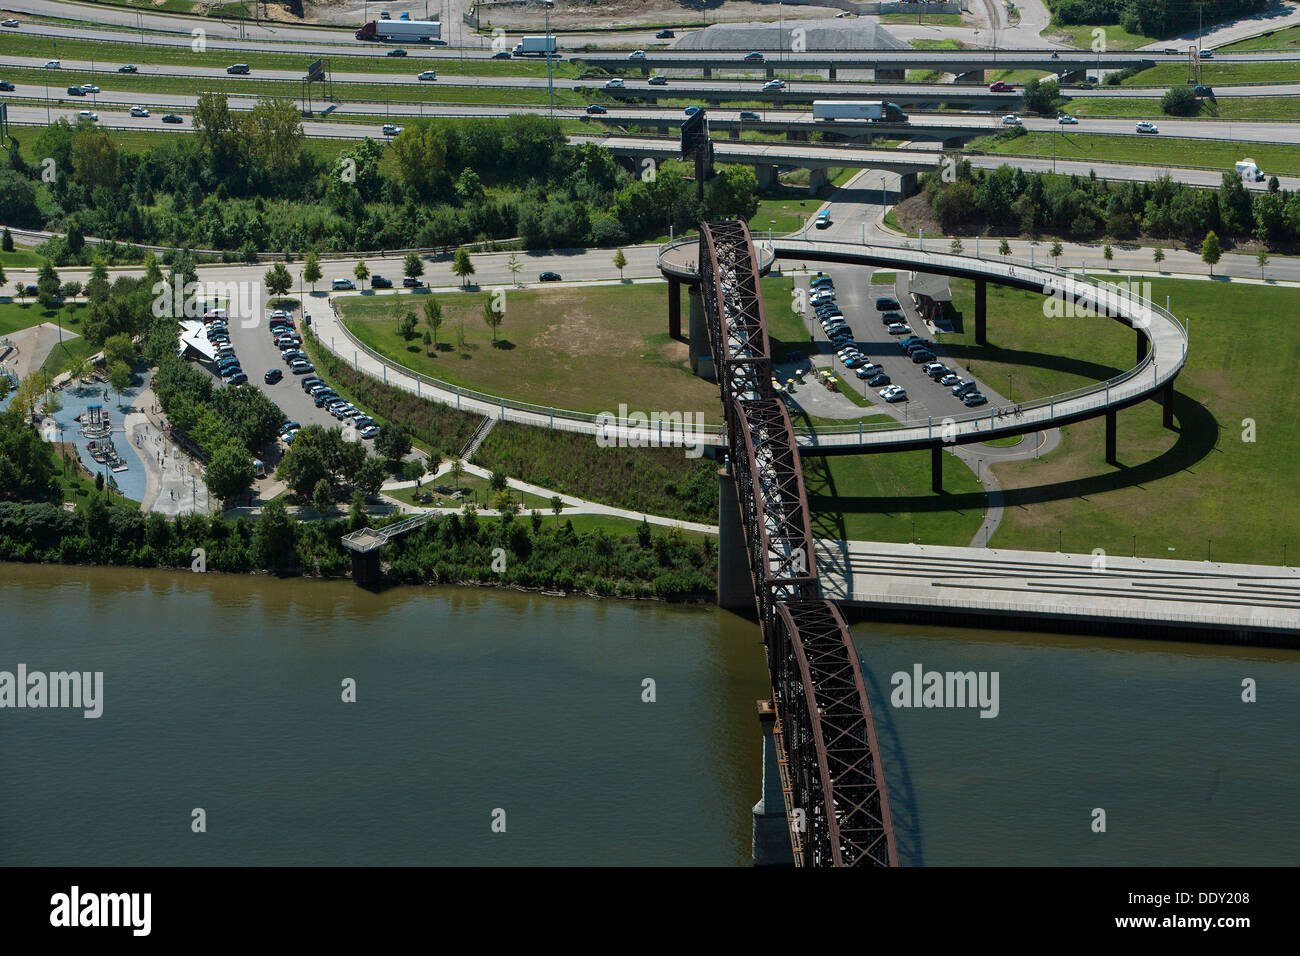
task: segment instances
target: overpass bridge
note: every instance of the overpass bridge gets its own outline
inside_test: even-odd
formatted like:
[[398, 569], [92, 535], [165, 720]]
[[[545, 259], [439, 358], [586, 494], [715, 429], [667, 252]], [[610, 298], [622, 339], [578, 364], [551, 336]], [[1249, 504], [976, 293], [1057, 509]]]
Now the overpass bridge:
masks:
[[689, 99], [696, 103], [719, 105], [725, 102], [766, 102], [777, 106], [809, 104], [816, 100], [882, 100], [896, 103], [902, 107], [936, 107], [942, 105], [984, 108], [1001, 112], [1013, 112], [1020, 106], [1022, 98], [1020, 91], [994, 93], [981, 85], [935, 84], [866, 85], [859, 83], [794, 83], [782, 90], [762, 91], [755, 84], [717, 83], [706, 85], [673, 84], [658, 86], [641, 83], [617, 88], [586, 88], [587, 93], [598, 91], [620, 101], [637, 100], [652, 104], [664, 99]]

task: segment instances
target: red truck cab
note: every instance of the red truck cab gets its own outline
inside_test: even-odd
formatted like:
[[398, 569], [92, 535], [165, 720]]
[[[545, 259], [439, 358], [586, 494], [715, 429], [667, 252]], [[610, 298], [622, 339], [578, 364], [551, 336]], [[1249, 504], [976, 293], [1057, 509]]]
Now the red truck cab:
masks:
[[376, 21], [369, 21], [354, 33], [355, 38], [360, 40], [373, 39], [377, 36]]
[[1009, 84], [1004, 81], [999, 80], [989, 85], [989, 92], [1011, 92], [1015, 89]]

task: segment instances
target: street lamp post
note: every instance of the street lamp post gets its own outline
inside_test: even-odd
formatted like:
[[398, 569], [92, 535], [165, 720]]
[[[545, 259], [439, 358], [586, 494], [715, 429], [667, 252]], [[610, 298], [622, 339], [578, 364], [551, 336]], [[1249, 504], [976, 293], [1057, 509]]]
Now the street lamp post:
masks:
[[546, 19], [546, 51], [548, 79], [549, 113], [553, 120], [554, 103], [552, 69], [551, 36], [549, 26], [549, 13], [554, 4], [552, 0], [543, 0]]

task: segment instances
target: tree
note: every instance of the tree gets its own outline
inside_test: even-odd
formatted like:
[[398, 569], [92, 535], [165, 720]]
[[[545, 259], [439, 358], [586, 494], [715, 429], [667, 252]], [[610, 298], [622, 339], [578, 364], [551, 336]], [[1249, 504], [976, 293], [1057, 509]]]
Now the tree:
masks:
[[294, 549], [296, 541], [296, 523], [289, 514], [283, 500], [277, 497], [265, 504], [252, 537], [251, 551], [257, 563], [265, 570], [273, 571], [282, 569], [289, 561], [294, 559]]
[[1103, 248], [1103, 257], [1106, 262], [1109, 263], [1113, 261], [1113, 250], [1111, 244], [1105, 244]]
[[317, 254], [313, 251], [308, 251], [305, 256], [302, 275], [303, 281], [311, 285], [314, 294], [315, 289], [315, 285], [322, 277], [322, 272]]
[[414, 336], [417, 325], [417, 318], [414, 311], [408, 310], [399, 322], [398, 332], [407, 342]]
[[221, 501], [227, 501], [235, 498], [251, 485], [255, 477], [252, 461], [247, 451], [236, 442], [231, 441], [221, 447], [213, 456], [205, 471], [204, 482], [209, 492]]
[[424, 331], [422, 338], [422, 344], [423, 344], [426, 356], [431, 355], [431, 350], [433, 342], [432, 337], [428, 331]]
[[440, 304], [434, 298], [429, 298], [424, 302], [423, 307], [424, 320], [429, 329], [432, 332], [435, 348], [437, 344], [437, 334], [439, 329], [443, 322], [442, 311]]
[[368, 526], [368, 522], [364, 508], [366, 500], [364, 495], [359, 489], [354, 491], [351, 497], [351, 505], [349, 513], [349, 531], [356, 531]]
[[1201, 246], [1201, 258], [1210, 268], [1210, 273], [1213, 277], [1213, 267], [1220, 261], [1222, 252], [1218, 236], [1212, 229], [1206, 235]]
[[954, 238], [950, 244], [950, 250], [953, 255], [961, 255], [964, 250], [963, 244], [959, 238]]
[[1264, 279], [1264, 270], [1269, 261], [1269, 256], [1267, 250], [1261, 248], [1257, 253], [1256, 256], [1257, 263], [1260, 269], [1261, 279]]
[[449, 470], [454, 482], [455, 488], [459, 491], [459, 482], [464, 474], [464, 463], [459, 459], [453, 459]]
[[422, 258], [416, 252], [412, 251], [407, 253], [404, 264], [404, 275], [409, 278], [417, 278], [424, 275], [425, 269]]
[[322, 477], [314, 486], [312, 497], [313, 506], [322, 520], [333, 510], [333, 496], [332, 485], [328, 479]]
[[364, 260], [358, 262], [355, 266], [353, 270], [354, 275], [358, 283], [364, 283], [371, 274]]
[[512, 276], [512, 280], [517, 286], [521, 284], [518, 281], [518, 274], [522, 268], [521, 264], [518, 260], [517, 253], [511, 252], [508, 262], [508, 269]]
[[1197, 114], [1200, 110], [1200, 102], [1193, 89], [1187, 86], [1172, 87], [1161, 98], [1161, 109], [1164, 114], [1174, 116], [1191, 116]]
[[108, 370], [108, 377], [111, 385], [117, 393], [119, 408], [121, 404], [121, 392], [130, 386], [131, 376], [131, 370], [125, 363], [119, 361], [110, 366]]
[[104, 345], [105, 364], [109, 367], [119, 363], [129, 365], [134, 361], [135, 353], [135, 347], [130, 336], [125, 333], [118, 333], [105, 340]]
[[1162, 247], [1156, 246], [1153, 251], [1153, 262], [1157, 265], [1158, 269], [1165, 257]]
[[623, 275], [627, 259], [621, 247], [616, 252], [613, 259], [613, 263], [620, 273], [620, 280], [622, 281], [624, 277]]
[[492, 491], [497, 492], [504, 491], [508, 485], [508, 479], [506, 473], [500, 469], [496, 469], [491, 472], [489, 480], [489, 485]]
[[1052, 246], [1050, 251], [1050, 255], [1054, 260], [1058, 260], [1063, 253], [1063, 246], [1059, 241], [1055, 241]]
[[378, 493], [382, 485], [386, 472], [383, 460], [372, 456], [367, 458], [358, 470], [354, 480], [354, 484], [358, 492], [366, 498], [372, 497]]
[[8, 227], [4, 227], [2, 233], [0, 233], [0, 251], [9, 252], [14, 251], [14, 244], [12, 235]]
[[489, 326], [492, 331], [492, 338], [494, 345], [497, 341], [497, 330], [504, 318], [504, 311], [498, 309], [492, 297], [484, 302], [483, 313], [484, 320]]
[[375, 440], [375, 450], [383, 458], [389, 461], [398, 461], [411, 451], [411, 441], [410, 436], [406, 429], [400, 424], [394, 424], [382, 430]]
[[20, 298], [25, 300], [27, 285], [24, 280], [19, 279], [14, 281], [13, 283]]
[[999, 255], [1008, 256], [1011, 254], [1011, 248], [1009, 242], [1005, 238], [1000, 241], [999, 248]]
[[558, 524], [559, 517], [563, 509], [564, 505], [562, 498], [558, 495], [553, 495], [550, 499], [550, 506]]
[[[74, 299], [82, 293], [82, 284], [76, 281], [68, 281], [63, 283], [60, 288], [60, 298], [66, 301], [70, 299]], [[0, 282], [3, 282], [3, 275], [0, 273]]]
[[277, 262], [265, 273], [264, 282], [268, 291], [273, 298], [285, 295], [290, 289], [292, 285], [292, 278], [283, 262]]
[[39, 272], [37, 281], [38, 299], [44, 309], [51, 309], [57, 304], [61, 283], [57, 273], [49, 260], [45, 260]]
[[100, 303], [108, 298], [110, 290], [107, 267], [104, 259], [100, 256], [96, 255], [92, 261], [90, 277], [85, 285], [85, 294], [92, 303]]
[[471, 261], [468, 249], [464, 246], [459, 246], [455, 254], [453, 264], [453, 270], [454, 274], [461, 278], [462, 286], [465, 286], [467, 278], [475, 274], [475, 267]]

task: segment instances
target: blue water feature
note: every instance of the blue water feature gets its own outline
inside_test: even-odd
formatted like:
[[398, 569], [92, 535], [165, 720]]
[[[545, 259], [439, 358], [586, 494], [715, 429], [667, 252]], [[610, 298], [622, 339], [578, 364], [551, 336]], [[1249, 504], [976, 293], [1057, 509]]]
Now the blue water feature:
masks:
[[[136, 410], [135, 404], [140, 394], [148, 388], [150, 377], [148, 372], [137, 376], [132, 385], [121, 392], [119, 409], [117, 393], [107, 385], [88, 387], [69, 385], [58, 394], [63, 408], [53, 416], [61, 431], [58, 439], [76, 445], [85, 466], [92, 474], [103, 472], [106, 480], [111, 473], [122, 495], [136, 501], [142, 501], [146, 491], [147, 474], [140, 450], [136, 448], [131, 437], [125, 434], [123, 426], [126, 415]], [[91, 405], [101, 405], [110, 416], [112, 429], [111, 438], [119, 455], [129, 467], [124, 471], [112, 472], [94, 461], [89, 452], [89, 440], [81, 434], [77, 417], [85, 414]]]

